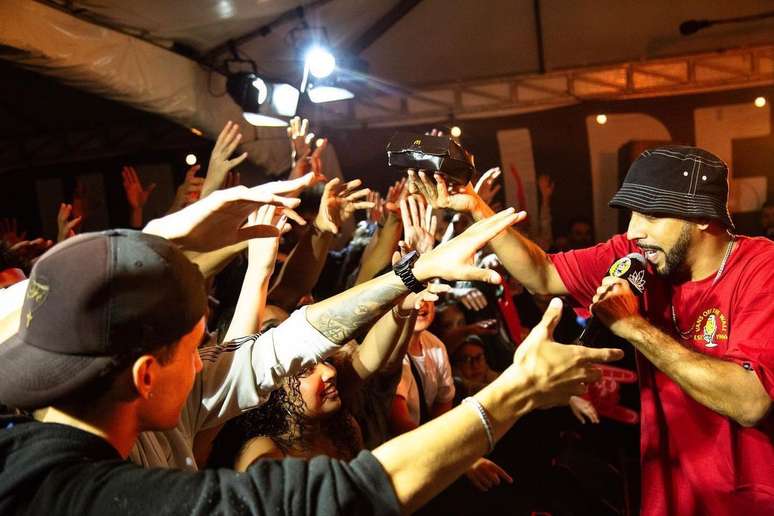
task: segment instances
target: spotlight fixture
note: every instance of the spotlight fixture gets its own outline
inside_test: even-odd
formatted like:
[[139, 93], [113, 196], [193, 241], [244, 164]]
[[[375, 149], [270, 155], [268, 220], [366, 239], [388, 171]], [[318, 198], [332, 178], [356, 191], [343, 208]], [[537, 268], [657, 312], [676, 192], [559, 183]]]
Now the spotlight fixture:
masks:
[[190, 153], [186, 155], [185, 160], [186, 164], [190, 166], [196, 165], [197, 161], [197, 156], [194, 154]]
[[354, 98], [354, 94], [349, 90], [337, 86], [321, 85], [317, 85], [310, 83], [307, 89], [307, 93], [312, 103], [322, 103], [345, 100]]
[[289, 84], [271, 82], [263, 79], [253, 72], [240, 72], [228, 75], [226, 87], [229, 94], [243, 110], [243, 116], [250, 124], [258, 126], [288, 126], [287, 120], [296, 114], [300, 94], [299, 90]]
[[765, 106], [767, 101], [765, 97], [761, 96], [759, 96], [754, 100], [754, 104], [755, 106], [760, 108]]
[[317, 45], [315, 45], [308, 50], [305, 55], [305, 65], [313, 76], [319, 79], [327, 77], [336, 69], [336, 60], [332, 53], [324, 47]]
[[603, 125], [607, 123], [607, 116], [604, 114], [598, 114], [596, 117], [596, 121], [599, 125]]
[[455, 125], [450, 128], [450, 135], [455, 138], [459, 138], [462, 134], [462, 130], [459, 126]]

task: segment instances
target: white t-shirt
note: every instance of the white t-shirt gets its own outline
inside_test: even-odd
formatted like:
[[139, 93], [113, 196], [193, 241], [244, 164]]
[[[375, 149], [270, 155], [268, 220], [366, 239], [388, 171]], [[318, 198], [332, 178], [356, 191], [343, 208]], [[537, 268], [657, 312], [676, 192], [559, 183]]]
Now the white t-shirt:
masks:
[[[419, 340], [421, 348], [421, 356], [411, 355], [422, 378], [425, 397], [429, 409], [436, 403], [445, 403], [454, 400], [455, 390], [450, 363], [445, 346], [435, 335], [428, 331], [424, 331], [419, 334]], [[402, 376], [395, 394], [406, 398], [410, 416], [417, 425], [420, 421], [419, 392], [411, 369], [408, 353], [404, 358]]]

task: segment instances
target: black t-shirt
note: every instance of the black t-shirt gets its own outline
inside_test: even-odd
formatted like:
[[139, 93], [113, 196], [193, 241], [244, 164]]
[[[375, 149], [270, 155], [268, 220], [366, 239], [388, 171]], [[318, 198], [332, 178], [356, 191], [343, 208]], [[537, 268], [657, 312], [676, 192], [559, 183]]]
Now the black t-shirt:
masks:
[[96, 436], [70, 426], [37, 422], [26, 417], [0, 415], [0, 514], [112, 515], [213, 514], [305, 514], [314, 515], [351, 514], [399, 514], [399, 506], [390, 482], [380, 464], [369, 452], [363, 451], [349, 464], [319, 456], [309, 461], [298, 459], [260, 460], [243, 474], [224, 469], [193, 472], [157, 468], [146, 469], [123, 460], [108, 442]]

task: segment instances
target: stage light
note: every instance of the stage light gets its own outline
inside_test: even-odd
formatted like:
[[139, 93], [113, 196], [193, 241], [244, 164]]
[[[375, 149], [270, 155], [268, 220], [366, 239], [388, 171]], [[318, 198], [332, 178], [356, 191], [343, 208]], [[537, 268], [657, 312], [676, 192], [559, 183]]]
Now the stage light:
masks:
[[271, 104], [279, 115], [290, 117], [295, 116], [300, 94], [299, 90], [288, 84], [282, 84], [274, 85], [272, 96], [272, 100]]
[[455, 125], [450, 128], [450, 135], [455, 138], [459, 138], [461, 136], [462, 132], [461, 128], [460, 127]]
[[607, 116], [604, 114], [598, 114], [596, 117], [596, 122], [601, 125], [602, 125], [606, 124], [607, 120]]
[[765, 106], [767, 101], [765, 97], [759, 96], [754, 100], [754, 104], [755, 106], [760, 108]]
[[336, 58], [326, 49], [319, 46], [314, 46], [305, 54], [305, 63], [313, 77], [322, 78], [329, 76], [336, 69]]
[[197, 136], [201, 137], [203, 136], [203, 132], [197, 128], [195, 127], [191, 127], [190, 129], [193, 134]]
[[354, 98], [354, 94], [350, 91], [344, 88], [323, 85], [319, 86], [310, 85], [307, 91], [310, 100], [314, 103], [323, 103], [350, 99]]
[[275, 83], [262, 79], [254, 73], [242, 72], [228, 76], [226, 87], [229, 94], [243, 110], [243, 116], [250, 124], [258, 126], [271, 126], [276, 127], [287, 126], [288, 122], [284, 118], [288, 119], [296, 114], [300, 94], [299, 90], [287, 83]]
[[185, 160], [186, 164], [190, 166], [196, 165], [197, 161], [197, 156], [194, 154], [190, 153], [186, 155]]

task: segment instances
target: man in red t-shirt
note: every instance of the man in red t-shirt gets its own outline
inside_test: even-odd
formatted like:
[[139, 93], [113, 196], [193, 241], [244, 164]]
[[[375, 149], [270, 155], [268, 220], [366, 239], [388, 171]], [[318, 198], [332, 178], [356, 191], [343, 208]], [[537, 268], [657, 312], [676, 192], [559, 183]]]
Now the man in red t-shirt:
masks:
[[[637, 349], [641, 392], [642, 513], [646, 515], [774, 514], [774, 416], [769, 411], [774, 393], [774, 244], [766, 239], [736, 236], [727, 208], [728, 187], [726, 163], [709, 152], [694, 147], [668, 146], [645, 151], [633, 164], [610, 205], [633, 211], [627, 233], [586, 249], [550, 255], [515, 231], [503, 232], [491, 243], [505, 268], [534, 293], [572, 296], [579, 311], [588, 309], [616, 335], [630, 342]], [[435, 205], [469, 212], [478, 220], [493, 214], [469, 186], [449, 196], [443, 178], [436, 175], [436, 186], [425, 175], [410, 173], [412, 187], [431, 199]], [[627, 281], [607, 276], [612, 263], [631, 252], [643, 253], [648, 262], [647, 288], [641, 300], [634, 296]]]

